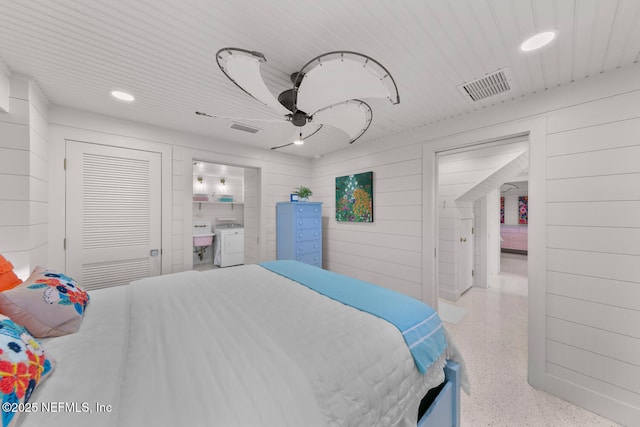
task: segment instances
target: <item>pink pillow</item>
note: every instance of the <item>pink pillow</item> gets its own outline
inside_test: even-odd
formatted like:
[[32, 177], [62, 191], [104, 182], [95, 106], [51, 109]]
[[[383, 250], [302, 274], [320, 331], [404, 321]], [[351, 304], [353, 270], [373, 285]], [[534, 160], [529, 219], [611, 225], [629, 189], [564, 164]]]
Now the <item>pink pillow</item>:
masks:
[[74, 333], [79, 330], [86, 307], [89, 302], [89, 295], [77, 285], [73, 279], [63, 274], [41, 267], [36, 267], [28, 279], [16, 287], [6, 291], [0, 292], [0, 312], [26, 328], [33, 335], [38, 338], [58, 336]]

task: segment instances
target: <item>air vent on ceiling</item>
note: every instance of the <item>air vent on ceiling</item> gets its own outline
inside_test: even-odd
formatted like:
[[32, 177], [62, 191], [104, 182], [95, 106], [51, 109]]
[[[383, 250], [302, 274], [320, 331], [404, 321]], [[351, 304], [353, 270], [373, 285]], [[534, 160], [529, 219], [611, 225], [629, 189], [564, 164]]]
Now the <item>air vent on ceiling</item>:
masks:
[[508, 69], [506, 67], [495, 72], [457, 87], [465, 95], [469, 96], [474, 102], [509, 91], [510, 90]]
[[248, 126], [243, 124], [233, 122], [230, 126], [230, 128], [254, 134], [260, 131], [260, 129]]

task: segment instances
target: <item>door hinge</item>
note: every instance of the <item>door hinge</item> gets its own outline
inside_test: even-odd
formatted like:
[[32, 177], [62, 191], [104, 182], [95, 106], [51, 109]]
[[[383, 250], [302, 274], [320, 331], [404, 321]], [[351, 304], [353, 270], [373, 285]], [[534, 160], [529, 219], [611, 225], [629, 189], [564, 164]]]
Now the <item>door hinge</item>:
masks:
[[259, 241], [259, 237], [257, 237], [256, 239], [258, 246], [260, 242]]
[[66, 250], [66, 238], [64, 238], [63, 241], [63, 250]]
[[65, 157], [63, 160], [63, 169], [66, 170], [67, 164], [67, 160]]
[[434, 258], [437, 258], [437, 248], [434, 247]]
[[471, 234], [474, 234], [474, 227], [472, 227]]
[[475, 273], [473, 269], [472, 272], [472, 277], [474, 277]]

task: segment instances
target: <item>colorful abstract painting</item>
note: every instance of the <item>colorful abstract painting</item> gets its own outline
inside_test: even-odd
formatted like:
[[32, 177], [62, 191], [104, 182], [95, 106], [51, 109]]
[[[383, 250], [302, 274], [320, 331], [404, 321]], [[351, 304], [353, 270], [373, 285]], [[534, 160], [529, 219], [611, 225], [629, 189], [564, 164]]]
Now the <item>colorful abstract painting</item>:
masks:
[[336, 177], [336, 221], [343, 222], [373, 222], [373, 171], [340, 177]]
[[519, 199], [519, 224], [528, 224], [528, 196], [520, 196]]
[[505, 223], [505, 199], [506, 198], [502, 197], [500, 199], [500, 223], [503, 224]]

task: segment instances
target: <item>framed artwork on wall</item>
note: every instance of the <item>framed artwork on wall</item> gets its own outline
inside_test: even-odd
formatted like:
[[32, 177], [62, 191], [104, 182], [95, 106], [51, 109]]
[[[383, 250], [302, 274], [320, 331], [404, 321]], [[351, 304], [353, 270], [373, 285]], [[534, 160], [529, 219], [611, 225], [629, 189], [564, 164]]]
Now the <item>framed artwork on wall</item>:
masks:
[[528, 224], [528, 196], [520, 196], [518, 206], [519, 204], [519, 224]]
[[373, 222], [374, 218], [373, 213], [373, 172], [367, 172], [363, 173], [336, 177], [335, 182], [336, 211], [336, 221], [341, 222]]
[[504, 197], [500, 197], [500, 223], [503, 224], [505, 223], [505, 199]]

